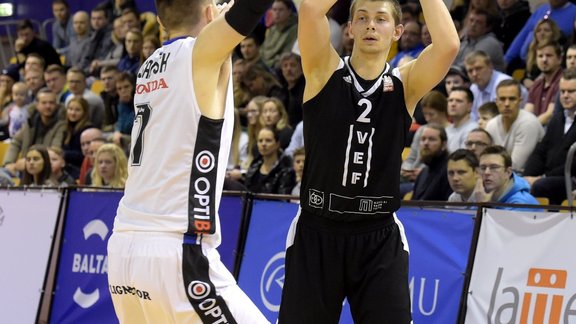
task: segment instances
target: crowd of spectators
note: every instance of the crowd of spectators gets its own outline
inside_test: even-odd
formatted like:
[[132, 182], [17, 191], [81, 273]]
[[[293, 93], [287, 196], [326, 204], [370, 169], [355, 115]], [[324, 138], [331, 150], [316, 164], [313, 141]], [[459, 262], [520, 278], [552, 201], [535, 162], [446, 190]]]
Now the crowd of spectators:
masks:
[[[550, 203], [559, 204], [566, 198], [561, 170], [569, 148], [576, 140], [576, 129], [573, 125], [576, 103], [576, 6], [567, 0], [551, 0], [532, 8], [526, 0], [463, 0], [452, 3], [451, 13], [461, 38], [460, 52], [443, 81], [420, 101], [415, 113], [401, 173], [401, 192], [417, 200], [535, 203], [534, 197], [549, 199]], [[53, 20], [51, 43], [36, 36], [32, 23], [25, 19], [18, 26], [14, 63], [3, 68], [0, 77], [0, 138], [10, 144], [0, 172], [2, 184], [15, 180], [27, 186], [72, 184], [123, 187], [126, 175], [123, 167], [130, 152], [130, 136], [134, 114], [133, 100], [136, 76], [141, 65], [169, 36], [162, 31], [151, 12], [141, 13], [131, 0], [104, 1], [89, 12], [70, 12], [66, 0], [52, 0]], [[275, 0], [266, 17], [250, 36], [241, 42], [232, 58], [232, 64], [236, 118], [225, 188], [277, 194], [298, 194], [305, 158], [303, 147], [302, 99], [305, 85], [297, 43], [298, 1]], [[401, 0], [404, 33], [398, 42], [394, 43], [388, 58], [393, 67], [402, 65], [418, 56], [431, 41], [417, 1]], [[328, 16], [332, 44], [342, 57], [349, 54], [354, 43], [347, 31], [348, 1], [338, 1]]]

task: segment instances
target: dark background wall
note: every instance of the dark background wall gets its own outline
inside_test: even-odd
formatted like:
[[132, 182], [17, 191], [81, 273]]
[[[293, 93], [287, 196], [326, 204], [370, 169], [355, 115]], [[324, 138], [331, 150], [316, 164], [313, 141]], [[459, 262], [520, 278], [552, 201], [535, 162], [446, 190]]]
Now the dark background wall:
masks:
[[[1, 3], [8, 2], [14, 3], [15, 11], [15, 15], [11, 17], [0, 18], [0, 22], [8, 20], [16, 20], [25, 18], [34, 19], [41, 23], [46, 19], [53, 18], [51, 6], [52, 4], [52, 0], [0, 0]], [[81, 10], [90, 12], [90, 10], [103, 0], [68, 0], [69, 5], [72, 13]], [[154, 4], [154, 0], [136, 0], [137, 7], [140, 12], [149, 11], [155, 12]]]

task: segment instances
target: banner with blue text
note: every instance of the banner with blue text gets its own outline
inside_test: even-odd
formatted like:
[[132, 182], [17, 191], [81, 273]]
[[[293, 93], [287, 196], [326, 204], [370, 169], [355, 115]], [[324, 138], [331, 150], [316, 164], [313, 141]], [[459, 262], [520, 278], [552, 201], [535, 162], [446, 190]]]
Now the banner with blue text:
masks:
[[[429, 210], [418, 208], [401, 208], [396, 215], [403, 222], [410, 247], [410, 286], [414, 323], [439, 324], [456, 322], [467, 262], [474, 225], [473, 217], [475, 212], [444, 210]], [[294, 204], [279, 202], [255, 200], [238, 282], [242, 288], [271, 322], [275, 322], [280, 304], [281, 292], [284, 282], [284, 264], [286, 236], [291, 223], [297, 212], [298, 206]], [[348, 305], [344, 303], [340, 324], [352, 323]]]

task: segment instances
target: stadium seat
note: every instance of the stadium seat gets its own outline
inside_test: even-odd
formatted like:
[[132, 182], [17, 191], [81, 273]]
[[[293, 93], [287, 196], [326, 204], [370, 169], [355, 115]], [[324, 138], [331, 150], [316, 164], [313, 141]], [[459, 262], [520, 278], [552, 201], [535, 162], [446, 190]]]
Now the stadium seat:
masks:
[[104, 84], [102, 80], [97, 79], [95, 80], [94, 80], [90, 88], [92, 92], [93, 92], [98, 95], [104, 90]]
[[544, 197], [535, 197], [536, 199], [540, 204], [541, 205], [549, 205], [550, 203], [548, 198]]

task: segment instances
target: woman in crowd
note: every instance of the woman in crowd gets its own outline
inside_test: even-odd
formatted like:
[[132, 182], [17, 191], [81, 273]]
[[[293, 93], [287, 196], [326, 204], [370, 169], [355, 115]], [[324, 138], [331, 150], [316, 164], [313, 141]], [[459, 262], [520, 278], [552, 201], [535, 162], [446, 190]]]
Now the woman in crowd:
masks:
[[84, 157], [82, 151], [80, 141], [81, 133], [86, 129], [92, 127], [92, 126], [89, 116], [89, 104], [83, 97], [73, 97], [68, 103], [66, 107], [66, 129], [65, 136], [62, 147], [64, 152], [65, 161], [69, 164], [79, 169], [80, 169]]
[[536, 52], [539, 45], [549, 40], [553, 40], [556, 42], [561, 42], [562, 37], [562, 33], [557, 24], [552, 19], [544, 19], [537, 23], [533, 33], [534, 34], [532, 42], [530, 42], [529, 46], [523, 46], [522, 51], [523, 55], [522, 59], [526, 61], [526, 71], [525, 76], [522, 82], [525, 87], [530, 88], [535, 80], [541, 72], [538, 68], [536, 61], [537, 57]]
[[51, 177], [51, 167], [49, 154], [45, 145], [32, 145], [25, 155], [25, 167], [21, 184], [23, 186], [56, 186], [57, 184], [52, 182]]
[[255, 96], [261, 96], [274, 97], [280, 99], [286, 106], [288, 99], [288, 95], [287, 90], [283, 88], [281, 84], [275, 76], [264, 68], [257, 64], [252, 64], [244, 73], [243, 80], [242, 82], [249, 94], [251, 98]]
[[109, 143], [101, 146], [96, 153], [95, 160], [95, 164], [92, 173], [92, 186], [96, 187], [100, 187], [123, 188], [127, 178], [127, 158], [123, 150], [118, 145]]
[[295, 174], [290, 157], [282, 154], [279, 141], [279, 135], [277, 130], [269, 127], [263, 127], [258, 134], [258, 149], [260, 156], [253, 161], [245, 176], [245, 185], [249, 190], [256, 193], [289, 194], [296, 183], [295, 178]]
[[288, 114], [282, 101], [274, 97], [270, 97], [264, 102], [260, 116], [260, 124], [265, 127], [269, 127], [277, 130], [279, 134], [280, 145], [282, 149], [288, 148], [293, 131], [289, 124]]
[[255, 158], [259, 156], [257, 145], [257, 137], [262, 125], [260, 121], [260, 117], [262, 109], [264, 102], [269, 98], [262, 96], [256, 96], [251, 100], [246, 107], [246, 111], [248, 127], [247, 128], [248, 137], [248, 141], [245, 146], [241, 148], [241, 151], [246, 153], [245, 158], [241, 161], [240, 165], [242, 170], [246, 170], [250, 165]]
[[65, 154], [61, 147], [52, 146], [48, 148], [48, 150], [51, 168], [51, 181], [58, 186], [65, 186], [77, 184], [75, 180], [65, 169], [66, 163], [64, 158]]
[[157, 37], [153, 35], [149, 35], [144, 37], [143, 41], [141, 57], [141, 61], [143, 62], [154, 53], [155, 50], [161, 47], [160, 41], [159, 41], [158, 37]]

